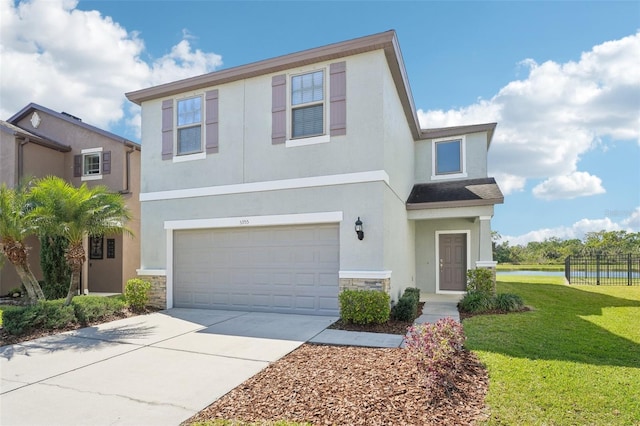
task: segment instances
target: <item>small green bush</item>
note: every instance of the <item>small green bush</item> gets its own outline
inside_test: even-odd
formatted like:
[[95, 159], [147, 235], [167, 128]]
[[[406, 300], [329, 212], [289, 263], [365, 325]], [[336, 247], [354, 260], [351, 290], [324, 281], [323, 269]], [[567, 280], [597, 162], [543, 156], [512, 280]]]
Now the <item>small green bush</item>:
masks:
[[390, 297], [386, 292], [371, 290], [345, 290], [339, 295], [340, 311], [341, 319], [347, 322], [351, 322], [356, 324], [383, 323], [389, 320], [390, 314]]
[[64, 300], [52, 300], [50, 301], [41, 301], [36, 304], [27, 306], [12, 306], [3, 311], [3, 328], [9, 333], [15, 335], [25, 334], [32, 330], [37, 329], [53, 330], [65, 328], [77, 322], [75, 315], [73, 306], [64, 306]]
[[486, 293], [473, 291], [475, 292], [469, 292], [459, 301], [458, 306], [459, 310], [463, 312], [473, 313], [477, 313], [489, 311], [494, 309], [494, 299], [492, 295]]
[[524, 302], [520, 296], [516, 294], [506, 293], [500, 293], [495, 297], [494, 302], [495, 309], [507, 312], [512, 312], [522, 310], [524, 306]]
[[392, 310], [392, 315], [394, 319], [401, 321], [412, 321], [416, 318], [419, 302], [420, 290], [416, 288], [407, 288]]
[[139, 311], [144, 309], [149, 300], [149, 294], [151, 287], [151, 283], [142, 279], [134, 278], [127, 281], [125, 288], [125, 299], [131, 308], [131, 309]]
[[467, 270], [467, 292], [478, 292], [487, 294], [491, 295], [495, 295], [495, 290], [493, 278], [493, 273], [490, 269], [482, 268], [478, 268], [474, 269]]
[[39, 281], [42, 290], [44, 295], [47, 300], [53, 300], [66, 297], [70, 283], [69, 282], [51, 283], [44, 281]]
[[75, 297], [72, 302], [72, 305], [78, 322], [84, 325], [97, 321], [99, 321], [122, 312], [127, 306], [127, 304], [122, 296], [110, 297], [94, 296], [88, 295], [90, 296]]
[[13, 297], [15, 293], [19, 295], [18, 297], [23, 295], [26, 293], [22, 286], [18, 287], [15, 287], [9, 290], [8, 295], [9, 297]]

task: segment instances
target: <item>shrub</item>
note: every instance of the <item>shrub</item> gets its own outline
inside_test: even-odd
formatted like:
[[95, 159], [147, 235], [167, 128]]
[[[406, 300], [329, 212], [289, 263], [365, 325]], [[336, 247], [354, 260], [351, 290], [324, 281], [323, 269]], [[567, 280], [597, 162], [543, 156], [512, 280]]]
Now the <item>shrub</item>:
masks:
[[461, 367], [461, 355], [465, 339], [462, 324], [448, 317], [439, 320], [435, 323], [430, 323], [415, 325], [409, 328], [405, 340], [405, 347], [416, 360], [419, 369], [425, 373], [427, 391], [434, 397], [443, 392], [447, 393], [452, 389], [454, 380]]
[[99, 321], [114, 315], [118, 314], [128, 306], [122, 296], [114, 297], [90, 296], [77, 297], [73, 299], [72, 304], [77, 319], [79, 323], [86, 325], [92, 322]]
[[151, 282], [136, 278], [135, 278], [128, 280], [125, 286], [125, 300], [133, 310], [143, 310], [149, 301], [149, 294], [151, 287]]
[[53, 300], [49, 301], [41, 301], [34, 305], [9, 307], [3, 311], [3, 327], [9, 334], [18, 335], [25, 334], [34, 329], [39, 329], [52, 330], [65, 328], [76, 323], [76, 319], [73, 306], [64, 306], [64, 300]]
[[345, 290], [339, 295], [340, 311], [341, 319], [347, 322], [351, 322], [357, 324], [382, 323], [388, 321], [390, 314], [390, 298], [388, 294], [382, 291], [368, 290]]
[[71, 273], [70, 268], [65, 259], [66, 250], [68, 246], [68, 241], [64, 237], [56, 236], [40, 236], [41, 249], [40, 254], [40, 264], [42, 269], [44, 281], [40, 284], [46, 299], [51, 300], [66, 297], [69, 288]]
[[499, 293], [494, 299], [494, 307], [499, 310], [507, 312], [512, 312], [522, 310], [524, 306], [524, 302], [520, 296], [516, 294], [506, 293]]
[[393, 318], [400, 321], [412, 321], [416, 318], [419, 302], [420, 289], [415, 288], [407, 288], [396, 304], [393, 308], [392, 313]]
[[467, 292], [478, 292], [493, 295], [495, 294], [494, 282], [493, 277], [493, 273], [490, 269], [482, 268], [478, 268], [474, 269], [467, 270]]
[[8, 295], [9, 297], [13, 297], [16, 294], [18, 294], [17, 298], [25, 294], [26, 293], [22, 286], [19, 287], [15, 287], [9, 290]]
[[489, 294], [481, 292], [469, 292], [458, 302], [458, 309], [463, 312], [473, 313], [477, 313], [489, 311], [494, 309], [494, 297]]
[[411, 287], [407, 287], [409, 288], [406, 288], [403, 294], [403, 296], [410, 296], [414, 298], [419, 302], [420, 296], [420, 289]]

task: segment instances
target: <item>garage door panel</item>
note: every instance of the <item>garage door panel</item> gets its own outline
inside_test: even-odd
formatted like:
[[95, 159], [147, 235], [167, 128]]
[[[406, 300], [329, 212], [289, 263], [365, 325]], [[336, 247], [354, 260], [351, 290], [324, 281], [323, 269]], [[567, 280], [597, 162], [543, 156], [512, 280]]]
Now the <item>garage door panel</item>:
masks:
[[204, 307], [298, 313], [338, 315], [338, 289], [339, 245], [337, 225], [309, 225], [303, 226], [177, 231], [174, 236], [174, 304], [178, 307]]

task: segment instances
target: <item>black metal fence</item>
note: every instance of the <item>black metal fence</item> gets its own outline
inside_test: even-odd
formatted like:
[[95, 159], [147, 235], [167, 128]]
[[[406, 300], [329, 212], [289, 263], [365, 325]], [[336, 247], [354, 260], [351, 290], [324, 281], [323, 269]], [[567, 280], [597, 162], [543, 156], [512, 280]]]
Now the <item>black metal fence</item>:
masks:
[[614, 255], [598, 254], [600, 255], [582, 256], [570, 256], [565, 259], [565, 278], [571, 284], [608, 285], [640, 285], [640, 255], [622, 254], [624, 255]]

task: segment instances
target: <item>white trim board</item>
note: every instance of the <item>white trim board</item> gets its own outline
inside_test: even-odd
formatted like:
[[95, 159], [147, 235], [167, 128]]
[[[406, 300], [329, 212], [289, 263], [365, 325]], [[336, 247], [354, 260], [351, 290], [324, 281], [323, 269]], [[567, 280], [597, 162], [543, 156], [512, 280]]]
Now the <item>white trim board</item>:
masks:
[[239, 194], [244, 193], [306, 188], [373, 182], [384, 182], [389, 186], [389, 175], [383, 170], [372, 171], [302, 178], [247, 183], [174, 190], [140, 193], [140, 202], [180, 199], [187, 198], [222, 195]]
[[166, 270], [164, 269], [148, 269], [142, 268], [136, 270], [138, 276], [166, 276]]
[[335, 211], [333, 212], [325, 212], [294, 214], [234, 217], [164, 221], [164, 230], [177, 230], [196, 229], [219, 228], [246, 227], [287, 225], [295, 225], [333, 223], [343, 222], [343, 211]]
[[392, 271], [385, 270], [383, 271], [339, 271], [339, 278], [352, 279], [387, 279], [391, 277]]

